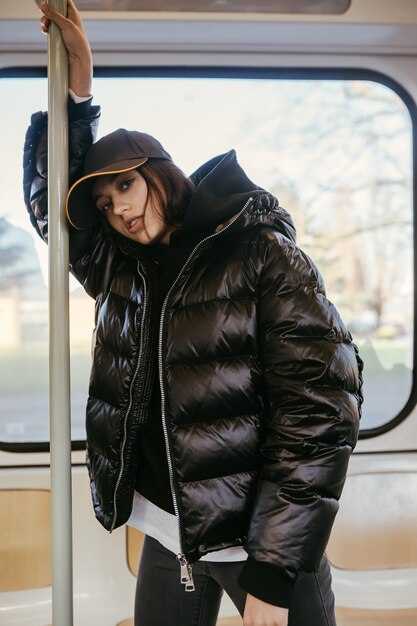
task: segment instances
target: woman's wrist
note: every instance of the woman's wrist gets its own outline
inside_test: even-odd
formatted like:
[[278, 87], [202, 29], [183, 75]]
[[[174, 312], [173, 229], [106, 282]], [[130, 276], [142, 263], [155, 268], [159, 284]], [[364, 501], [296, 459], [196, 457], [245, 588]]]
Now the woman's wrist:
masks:
[[78, 96], [83, 97], [87, 97], [91, 95], [92, 87], [92, 65], [87, 64], [80, 59], [69, 57], [69, 88]]
[[243, 618], [243, 622], [244, 626], [261, 626], [265, 624], [268, 624], [272, 626], [288, 626], [288, 609], [266, 603], [248, 593], [246, 600]]

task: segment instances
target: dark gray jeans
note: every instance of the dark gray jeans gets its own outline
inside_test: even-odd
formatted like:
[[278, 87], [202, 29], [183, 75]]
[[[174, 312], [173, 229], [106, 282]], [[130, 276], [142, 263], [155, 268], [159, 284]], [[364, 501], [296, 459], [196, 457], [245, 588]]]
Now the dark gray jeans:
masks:
[[[215, 626], [219, 610], [223, 590], [228, 594], [242, 616], [246, 599], [246, 593], [236, 581], [244, 562], [216, 562], [200, 561], [193, 564], [193, 577], [196, 591], [186, 592], [180, 581], [180, 568], [175, 555], [153, 538], [146, 536], [143, 546], [137, 581], [135, 605], [135, 626]], [[304, 575], [299, 578], [295, 586], [289, 614], [289, 626], [336, 626], [334, 614], [334, 598], [331, 588], [331, 576], [329, 564], [324, 556], [318, 572]]]

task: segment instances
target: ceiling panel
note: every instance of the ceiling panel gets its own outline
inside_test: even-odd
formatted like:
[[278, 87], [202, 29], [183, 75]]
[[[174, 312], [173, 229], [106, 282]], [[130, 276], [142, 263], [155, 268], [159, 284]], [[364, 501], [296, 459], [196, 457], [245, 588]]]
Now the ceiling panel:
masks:
[[[81, 11], [137, 11], [152, 12], [156, 11], [175, 12], [217, 12], [239, 13], [302, 14], [330, 14], [339, 15], [345, 13], [351, 4], [351, 0], [238, 0], [154, 0], [150, 2], [146, 0], [78, 0], [76, 4]], [[37, 0], [38, 4], [42, 0]]]

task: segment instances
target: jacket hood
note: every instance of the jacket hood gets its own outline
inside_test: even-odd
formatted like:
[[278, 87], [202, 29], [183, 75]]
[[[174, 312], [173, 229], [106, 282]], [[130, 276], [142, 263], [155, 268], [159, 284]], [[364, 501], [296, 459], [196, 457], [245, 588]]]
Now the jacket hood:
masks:
[[[171, 234], [171, 245], [188, 241], [197, 241], [222, 228], [240, 212], [247, 203], [247, 208], [233, 226], [230, 232], [244, 228], [260, 225], [272, 227], [294, 242], [296, 237], [296, 230], [292, 219], [288, 212], [280, 206], [277, 198], [251, 181], [237, 161], [236, 153], [233, 149], [226, 153], [216, 156], [197, 169], [190, 177], [195, 185], [195, 189], [187, 208], [181, 228]], [[107, 220], [102, 218], [102, 225], [112, 239], [124, 252], [137, 258], [147, 254], [146, 246], [130, 241], [118, 233], [108, 225]]]
[[268, 225], [277, 229], [290, 239], [295, 240], [295, 228], [291, 217], [285, 210], [280, 207], [277, 199], [250, 180], [238, 162], [235, 150], [230, 151], [213, 158], [197, 169], [190, 177], [195, 185], [195, 190], [188, 206], [181, 229], [173, 234], [172, 238], [183, 238], [192, 233], [201, 233], [208, 234], [217, 230], [242, 210], [252, 197], [253, 202], [249, 203], [245, 218], [239, 221], [239, 227], [257, 224]]

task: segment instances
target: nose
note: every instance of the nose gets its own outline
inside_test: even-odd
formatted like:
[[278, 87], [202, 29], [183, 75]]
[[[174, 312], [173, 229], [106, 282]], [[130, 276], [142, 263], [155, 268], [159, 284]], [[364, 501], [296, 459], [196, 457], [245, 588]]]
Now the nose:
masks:
[[121, 215], [126, 211], [130, 210], [130, 205], [128, 201], [124, 198], [120, 197], [115, 197], [117, 198], [113, 198], [113, 213], [120, 216]]

